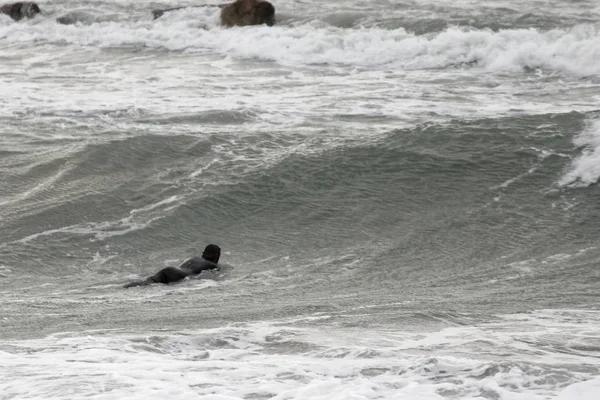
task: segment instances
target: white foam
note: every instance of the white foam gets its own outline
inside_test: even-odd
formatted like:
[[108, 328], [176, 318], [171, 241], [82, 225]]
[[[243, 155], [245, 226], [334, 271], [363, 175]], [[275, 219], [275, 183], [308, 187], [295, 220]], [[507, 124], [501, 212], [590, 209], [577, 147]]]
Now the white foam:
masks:
[[568, 170], [559, 181], [559, 184], [563, 186], [571, 186], [578, 187], [588, 186], [597, 182], [600, 177], [600, 120], [596, 119], [589, 122], [587, 126], [582, 133], [575, 137], [573, 141], [576, 146], [582, 148], [581, 155], [574, 160]]
[[9, 275], [13, 273], [13, 270], [2, 264], [0, 264], [0, 278], [8, 277]]
[[556, 399], [557, 400], [597, 400], [600, 393], [600, 378], [596, 378], [583, 382], [574, 384], [568, 387], [562, 391]]
[[[490, 398], [505, 400], [548, 400], [558, 395], [560, 400], [591, 399], [600, 384], [592, 379], [599, 373], [600, 361], [584, 353], [569, 353], [569, 347], [560, 347], [561, 343], [593, 339], [593, 329], [598, 330], [598, 312], [548, 310], [526, 315], [505, 316], [505, 320], [476, 327], [455, 327], [436, 332], [411, 333], [384, 329], [297, 328], [289, 324], [301, 322], [305, 325], [315, 319], [238, 324], [227, 327], [175, 333], [159, 333], [143, 335], [120, 334], [116, 332], [89, 332], [87, 336], [56, 335], [42, 339], [3, 342], [0, 354], [0, 391], [8, 398], [31, 399], [161, 399], [166, 398], [217, 399], [266, 398], [295, 400], [338, 399], [380, 399], [435, 400], [447, 398], [473, 399]], [[558, 338], [556, 352], [550, 344], [553, 337]]]
[[49, 236], [57, 234], [65, 234], [88, 235], [93, 236], [95, 240], [104, 240], [111, 237], [124, 235], [148, 227], [154, 222], [163, 218], [166, 216], [165, 211], [174, 209], [172, 204], [179, 200], [179, 196], [171, 196], [167, 198], [138, 209], [131, 210], [128, 216], [115, 221], [108, 221], [84, 223], [67, 226], [44, 231], [19, 239], [14, 243], [26, 243], [45, 236]]
[[137, 21], [99, 22], [88, 25], [60, 25], [49, 19], [33, 24], [0, 24], [0, 36], [12, 43], [47, 43], [99, 47], [117, 47], [126, 46], [169, 49], [173, 51], [212, 52], [246, 58], [273, 60], [286, 65], [328, 64], [333, 65], [412, 69], [443, 68], [471, 63], [488, 71], [520, 71], [524, 68], [541, 68], [579, 76], [600, 75], [600, 52], [597, 45], [600, 35], [598, 25], [581, 25], [566, 29], [557, 29], [545, 32], [534, 29], [509, 29], [500, 31], [482, 30], [452, 27], [438, 33], [426, 35], [416, 35], [403, 29], [391, 30], [378, 28], [348, 29], [316, 26], [310, 22], [299, 26], [252, 27], [225, 29], [218, 27], [218, 9], [198, 8], [169, 14], [155, 21]]

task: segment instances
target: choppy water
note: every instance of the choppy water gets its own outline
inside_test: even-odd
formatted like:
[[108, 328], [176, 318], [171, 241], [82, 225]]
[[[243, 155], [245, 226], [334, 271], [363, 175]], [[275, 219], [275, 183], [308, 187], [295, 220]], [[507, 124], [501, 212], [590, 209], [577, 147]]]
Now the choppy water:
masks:
[[[600, 6], [594, 1], [405, 1], [276, 1], [278, 26], [221, 29], [213, 7], [173, 12], [153, 22], [150, 10], [190, 3], [112, 1], [39, 3], [45, 15], [19, 23], [0, 17], [0, 399], [409, 399], [594, 400], [600, 390], [599, 229], [600, 123]], [[222, 246], [223, 274], [173, 285], [123, 290], [120, 285], [197, 254], [210, 242]], [[66, 26], [53, 21], [65, 14], [80, 22]]]

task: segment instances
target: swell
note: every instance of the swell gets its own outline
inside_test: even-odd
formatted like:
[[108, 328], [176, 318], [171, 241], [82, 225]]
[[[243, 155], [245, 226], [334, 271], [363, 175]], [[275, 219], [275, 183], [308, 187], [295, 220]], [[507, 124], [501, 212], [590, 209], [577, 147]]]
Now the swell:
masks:
[[[208, 242], [216, 242], [236, 253], [228, 258], [231, 264], [243, 264], [248, 271], [262, 271], [268, 263], [279, 274], [287, 274], [284, 264], [291, 264], [299, 286], [315, 291], [315, 281], [335, 281], [340, 288], [351, 287], [359, 280], [365, 292], [385, 287], [412, 291], [458, 287], [473, 291], [493, 279], [509, 282], [516, 273], [523, 285], [531, 275], [517, 263], [531, 260], [536, 265], [556, 254], [574, 254], [593, 245], [598, 233], [597, 186], [578, 188], [561, 187], [557, 183], [577, 151], [570, 140], [583, 129], [590, 115], [571, 113], [427, 124], [391, 132], [376, 140], [348, 143], [285, 156], [260, 168], [246, 169], [243, 154], [227, 156], [217, 150], [234, 144], [223, 136], [146, 136], [86, 145], [67, 155], [13, 174], [11, 180], [36, 190], [3, 210], [1, 259], [25, 271], [36, 267], [38, 257], [45, 257], [48, 273], [58, 273], [63, 262], [89, 263], [92, 253], [113, 256], [109, 263], [94, 264], [92, 268], [136, 271], [136, 264], [182, 257]], [[251, 143], [275, 151], [285, 145], [272, 146], [273, 135], [234, 139], [239, 151]], [[590, 275], [594, 251], [587, 262], [579, 259], [582, 276]], [[558, 269], [550, 269], [535, 278], [552, 280]], [[29, 180], [48, 183], [40, 187], [28, 184]], [[306, 281], [303, 273], [311, 273], [313, 279]], [[377, 279], [368, 278], [376, 271]]]

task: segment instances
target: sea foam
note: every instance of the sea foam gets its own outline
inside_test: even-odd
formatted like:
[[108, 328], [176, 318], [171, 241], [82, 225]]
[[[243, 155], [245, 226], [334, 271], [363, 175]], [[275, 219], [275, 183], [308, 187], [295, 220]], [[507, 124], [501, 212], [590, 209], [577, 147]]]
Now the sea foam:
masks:
[[218, 11], [211, 8], [197, 8], [169, 14], [155, 21], [144, 19], [117, 21], [105, 21], [65, 26], [48, 19], [31, 24], [0, 23], [0, 37], [11, 43], [45, 43], [100, 47], [130, 47], [192, 52], [213, 52], [236, 57], [269, 60], [288, 65], [335, 65], [357, 67], [404, 69], [419, 69], [469, 67], [478, 67], [490, 72], [510, 72], [537, 69], [543, 69], [582, 77], [600, 74], [600, 51], [597, 45], [600, 38], [600, 29], [597, 25], [583, 24], [568, 28], [543, 31], [536, 29], [509, 29], [497, 31], [464, 27], [451, 27], [439, 32], [417, 35], [402, 28], [391, 30], [377, 27], [354, 29], [323, 26], [310, 20], [299, 26], [254, 27], [224, 29], [218, 26]]
[[545, 400], [555, 398], [562, 400], [592, 399], [598, 388], [598, 381], [593, 379], [599, 368], [597, 360], [575, 349], [571, 352], [561, 343], [593, 344], [590, 328], [597, 327], [597, 313], [548, 310], [532, 314], [506, 316], [503, 320], [478, 327], [454, 327], [432, 332], [417, 333], [386, 329], [299, 328], [282, 321], [232, 325], [220, 328], [168, 333], [163, 332], [134, 335], [110, 331], [89, 332], [85, 335], [58, 334], [47, 338], [5, 342], [0, 353], [0, 389], [7, 398], [32, 399], [120, 399], [124, 398], [237, 399], [384, 399], [437, 400], [447, 398], [473, 399], [490, 398], [506, 400]]
[[594, 119], [588, 123], [587, 127], [580, 134], [574, 138], [573, 142], [577, 147], [582, 148], [580, 155], [574, 159], [568, 170], [559, 181], [559, 185], [566, 186], [583, 187], [596, 183], [600, 177], [600, 120]]

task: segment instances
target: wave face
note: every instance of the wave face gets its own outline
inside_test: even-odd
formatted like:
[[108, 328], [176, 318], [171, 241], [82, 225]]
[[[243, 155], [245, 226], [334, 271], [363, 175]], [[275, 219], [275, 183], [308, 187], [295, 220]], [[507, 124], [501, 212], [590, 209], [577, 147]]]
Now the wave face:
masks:
[[[0, 392], [9, 398], [30, 399], [204, 398], [221, 399], [409, 399], [578, 400], [598, 397], [598, 298], [599, 227], [600, 67], [600, 9], [596, 2], [556, 0], [527, 4], [510, 1], [276, 1], [277, 27], [220, 28], [217, 7], [195, 7], [172, 12], [152, 21], [150, 10], [189, 4], [118, 0], [74, 3], [64, 0], [40, 5], [44, 15], [18, 23], [0, 15], [0, 335]], [[120, 285], [199, 254], [208, 242], [222, 246], [223, 270], [176, 284], [123, 290]]]
[[[21, 259], [16, 274], [71, 278], [74, 270], [64, 268], [65, 263], [87, 263], [93, 274], [135, 273], [146, 268], [147, 260], [165, 260], [199, 250], [202, 242], [215, 241], [236, 249], [231, 264], [244, 264], [247, 273], [273, 268], [274, 277], [282, 275], [294, 285], [319, 296], [334, 288], [341, 294], [354, 290], [359, 279], [361, 291], [377, 293], [383, 289], [425, 293], [472, 292], [474, 298], [461, 300], [455, 307], [479, 307], [480, 296], [486, 296], [491, 283], [507, 310], [519, 307], [525, 299], [528, 303], [566, 305], [575, 300], [589, 303], [596, 294], [584, 284], [595, 276], [597, 217], [595, 207], [596, 185], [588, 186], [595, 168], [585, 172], [586, 159], [594, 156], [573, 147], [595, 125], [596, 113], [569, 113], [422, 124], [364, 138], [311, 137], [263, 131], [247, 136], [233, 134], [143, 135], [78, 144], [66, 143], [44, 153], [14, 152], [4, 156], [3, 186], [11, 189], [3, 194], [2, 253], [6, 260]], [[569, 299], [564, 299], [563, 282], [554, 278], [562, 270], [577, 290]], [[181, 116], [179, 121], [204, 124], [205, 115]], [[259, 117], [232, 113], [231, 120], [250, 121]], [[532, 298], [523, 288], [544, 288]], [[332, 280], [326, 288], [315, 284], [314, 279]], [[152, 126], [163, 129], [165, 121], [151, 121]], [[134, 117], [138, 123], [148, 124], [147, 117]], [[295, 261], [280, 262], [293, 254]], [[258, 261], [270, 257], [266, 265]]]

